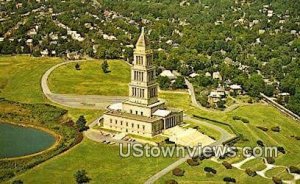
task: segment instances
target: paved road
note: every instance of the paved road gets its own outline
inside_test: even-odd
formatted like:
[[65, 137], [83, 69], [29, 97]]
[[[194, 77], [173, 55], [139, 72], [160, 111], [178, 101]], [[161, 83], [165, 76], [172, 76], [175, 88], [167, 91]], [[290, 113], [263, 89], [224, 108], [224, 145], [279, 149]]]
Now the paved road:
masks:
[[206, 110], [196, 99], [195, 91], [193, 86], [185, 77], [185, 82], [188, 88], [190, 96], [191, 96], [191, 99], [192, 103], [194, 106], [204, 110]]
[[[235, 137], [235, 135], [229, 133], [225, 130], [215, 125], [193, 118], [189, 116], [185, 116], [184, 119], [184, 120], [188, 120], [200, 125], [204, 125], [214, 129], [220, 132], [221, 135], [220, 139], [213, 143], [207, 146], [218, 146], [222, 145], [223, 142]], [[146, 184], [151, 184], [158, 180], [161, 177], [170, 172], [177, 167], [185, 162], [190, 158], [189, 155], [185, 156], [186, 157], [181, 158], [170, 165], [157, 173], [148, 179], [145, 183]]]
[[237, 100], [231, 97], [236, 103], [224, 109], [226, 110], [222, 111], [211, 108], [209, 109], [202, 106], [196, 99], [195, 91], [193, 86], [192, 83], [190, 83], [185, 77], [185, 82], [188, 88], [192, 103], [195, 107], [200, 108], [201, 110], [213, 112], [215, 111], [216, 112], [229, 112], [234, 110], [240, 107], [241, 106], [248, 105], [250, 104], [238, 102]]
[[48, 85], [48, 79], [51, 73], [57, 68], [63, 65], [81, 62], [79, 61], [65, 61], [67, 62], [60, 63], [52, 67], [42, 75], [41, 84], [42, 90], [45, 96], [52, 102], [60, 105], [69, 107], [73, 108], [90, 109], [104, 109], [109, 105], [113, 103], [118, 103], [123, 101], [127, 99], [127, 97], [121, 96], [112, 96], [90, 95], [86, 95], [64, 94], [56, 94], [51, 92]]

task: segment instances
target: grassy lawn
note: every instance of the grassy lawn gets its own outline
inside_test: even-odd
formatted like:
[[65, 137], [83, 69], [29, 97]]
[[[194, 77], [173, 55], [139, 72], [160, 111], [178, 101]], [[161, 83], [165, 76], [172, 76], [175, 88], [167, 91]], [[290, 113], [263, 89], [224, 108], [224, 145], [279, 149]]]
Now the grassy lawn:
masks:
[[48, 70], [52, 66], [63, 61], [62, 59], [58, 58], [36, 58], [23, 55], [17, 56], [0, 56], [0, 74], [1, 72], [0, 81], [0, 96], [15, 101], [31, 103], [38, 103], [47, 101], [45, 97], [43, 96], [40, 85], [40, 80], [44, 72]]
[[63, 154], [36, 167], [22, 175], [21, 175], [14, 179], [20, 179], [24, 181], [24, 183], [41, 183], [45, 184], [60, 183], [75, 183], [73, 175], [79, 169], [85, 169], [90, 177], [92, 178], [91, 183], [142, 183], [149, 177], [165, 167], [175, 160], [172, 158], [132, 158], [134, 157], [122, 158], [119, 155], [119, 146], [102, 144], [85, 139], [81, 144]]
[[[0, 75], [0, 96], [10, 100], [29, 103], [50, 103], [43, 95], [40, 85], [40, 80], [44, 72], [45, 72], [54, 65], [58, 63], [63, 62], [63, 60], [59, 58], [36, 58], [24, 55], [19, 55], [17, 56], [0, 56], [0, 71], [2, 75]], [[67, 109], [70, 116], [75, 122], [80, 115], [85, 115], [88, 122], [92, 121], [102, 114], [103, 111], [95, 110], [85, 110], [69, 108], [60, 106], [62, 108]]]
[[275, 176], [280, 178], [284, 180], [290, 180], [294, 178], [293, 175], [289, 174], [286, 169], [287, 168], [281, 167], [276, 167], [278, 168], [274, 168], [270, 170], [269, 170], [265, 173], [267, 177], [271, 177]]
[[85, 94], [94, 95], [119, 96], [124, 96], [128, 95], [128, 84], [130, 81], [130, 66], [123, 61], [119, 60], [109, 60], [108, 62], [111, 73], [103, 73], [101, 66], [102, 61], [95, 60], [80, 62], [81, 70], [75, 70], [75, 63], [68, 64], [60, 67], [55, 70], [51, 74], [49, 78], [49, 88], [55, 93], [76, 94], [87, 95]]
[[[171, 173], [169, 173], [163, 177], [159, 179], [158, 183], [163, 183], [168, 180], [170, 179], [174, 179], [179, 183], [192, 184], [201, 183], [205, 184], [210, 183], [210, 184], [215, 183], [222, 183], [224, 177], [232, 177], [236, 179], [238, 184], [239, 183], [264, 183], [268, 184], [269, 183], [271, 184], [272, 182], [271, 180], [265, 179], [259, 176], [251, 177], [249, 176], [243, 171], [236, 169], [227, 170], [224, 166], [218, 163], [216, 163], [210, 160], [205, 160], [201, 162], [199, 166], [190, 167], [187, 163], [182, 164], [179, 168], [181, 168], [185, 170], [185, 172], [184, 176], [180, 177], [175, 176]], [[207, 175], [204, 171], [204, 167], [211, 167], [217, 171], [217, 174], [213, 176], [209, 175]]]
[[[283, 146], [287, 151], [287, 155], [279, 154], [278, 158], [276, 158], [276, 164], [289, 166], [290, 165], [298, 165], [300, 161], [294, 158], [300, 158], [300, 145], [298, 140], [290, 138], [290, 136], [295, 135], [300, 135], [299, 123], [290, 118], [285, 116], [279, 111], [272, 106], [260, 103], [256, 103], [252, 105], [248, 105], [240, 107], [230, 112], [213, 112], [199, 109], [192, 106], [187, 94], [160, 93], [160, 97], [166, 100], [168, 106], [181, 109], [187, 114], [191, 115], [194, 114], [204, 117], [228, 123], [238, 132], [242, 134], [246, 140], [237, 142], [236, 146], [249, 146], [253, 147], [256, 146], [256, 140], [262, 140], [266, 146]], [[246, 118], [251, 122], [247, 124], [240, 121], [236, 121], [231, 118], [234, 116], [238, 116]], [[275, 126], [280, 126], [281, 130], [279, 133], [272, 132], [270, 129]], [[265, 132], [255, 127], [257, 126], [261, 126], [269, 128], [269, 131]], [[226, 126], [221, 127], [229, 131]]]
[[255, 171], [260, 171], [266, 168], [265, 164], [264, 163], [262, 158], [257, 158], [252, 160], [251, 160], [247, 162], [241, 166], [242, 169], [246, 169], [249, 168]]
[[[81, 168], [86, 169], [92, 179], [92, 183], [131, 183], [142, 183], [149, 177], [171, 163], [174, 159], [150, 158], [133, 158], [121, 159], [118, 155], [118, 147], [105, 145], [93, 142], [85, 139], [84, 142], [62, 155], [50, 160], [43, 164], [25, 173], [19, 177], [26, 183], [37, 183], [41, 181], [44, 183], [70, 183], [73, 179], [73, 175], [76, 170]], [[199, 109], [192, 106], [188, 94], [182, 93], [160, 92], [159, 97], [165, 99], [169, 107], [181, 109], [187, 114], [191, 115], [193, 114], [220, 121], [229, 123], [237, 131], [242, 134], [246, 140], [238, 142], [237, 146], [256, 146], [256, 140], [262, 140], [266, 146], [283, 146], [287, 152], [286, 154], [280, 154], [276, 160], [275, 164], [288, 166], [293, 165], [299, 165], [300, 151], [300, 146], [299, 141], [289, 137], [293, 135], [300, 135], [299, 123], [287, 117], [271, 106], [259, 103], [240, 107], [230, 112], [223, 112], [204, 110]], [[82, 63], [80, 72], [74, 69], [74, 64], [63, 66], [54, 71], [50, 78], [50, 87], [53, 92], [65, 93], [88, 94], [115, 95], [127, 95], [130, 72], [129, 66], [124, 62], [112, 60], [109, 65], [112, 72], [108, 74], [103, 74], [100, 65], [100, 61], [86, 61]], [[48, 102], [41, 92], [40, 81], [42, 74], [52, 66], [64, 60], [57, 58], [35, 58], [27, 56], [0, 56], [0, 97], [4, 97], [10, 100], [31, 103], [43, 103]], [[220, 164], [209, 161], [204, 161], [200, 166], [192, 168], [186, 164], [181, 165], [186, 171], [185, 177], [176, 177], [175, 179], [181, 183], [220, 183], [226, 175], [236, 178], [239, 183], [271, 183], [270, 180], [266, 180], [258, 176], [254, 178], [249, 177], [242, 171], [235, 169], [228, 171]], [[69, 115], [75, 121], [80, 115], [84, 115], [89, 123], [99, 116], [104, 111], [74, 109], [62, 107], [69, 110]], [[207, 177], [203, 170], [204, 166], [211, 166], [217, 170], [218, 174], [213, 177]], [[276, 126], [280, 126], [281, 130], [279, 133], [275, 133], [270, 130], [265, 132], [256, 128], [256, 126], [261, 126], [269, 128]], [[248, 119], [251, 123], [245, 124], [240, 121], [233, 121], [232, 116], [240, 116]], [[201, 127], [208, 135], [217, 133], [207, 127]], [[166, 180], [175, 177], [170, 173], [160, 179], [160, 183]], [[217, 125], [229, 131], [231, 131], [227, 126]]]

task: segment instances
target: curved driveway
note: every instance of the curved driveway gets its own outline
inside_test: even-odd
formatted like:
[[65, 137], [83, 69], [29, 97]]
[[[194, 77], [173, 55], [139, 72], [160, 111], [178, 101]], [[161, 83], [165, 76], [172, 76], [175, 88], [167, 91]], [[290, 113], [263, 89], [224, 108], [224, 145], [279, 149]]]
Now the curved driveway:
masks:
[[123, 96], [112, 96], [90, 95], [86, 95], [64, 94], [56, 94], [51, 92], [48, 85], [48, 79], [51, 73], [57, 68], [63, 65], [81, 62], [79, 61], [65, 61], [67, 62], [60, 63], [52, 67], [43, 74], [41, 81], [41, 87], [44, 94], [51, 102], [64, 106], [70, 107], [73, 108], [94, 109], [104, 109], [109, 105], [113, 103], [116, 103], [121, 102], [127, 99], [127, 97]]

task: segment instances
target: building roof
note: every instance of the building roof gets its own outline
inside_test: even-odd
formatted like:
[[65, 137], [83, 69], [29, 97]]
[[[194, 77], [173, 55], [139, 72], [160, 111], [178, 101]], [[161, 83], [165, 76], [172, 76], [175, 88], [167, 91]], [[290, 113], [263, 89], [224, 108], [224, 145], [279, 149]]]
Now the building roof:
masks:
[[113, 116], [120, 117], [133, 120], [140, 121], [147, 123], [154, 123], [160, 120], [162, 120], [162, 118], [157, 116], [150, 117], [144, 116], [123, 112], [111, 110], [106, 112], [103, 114]]
[[242, 89], [241, 85], [233, 84], [234, 85], [230, 85], [230, 88], [234, 90], [241, 90]]
[[213, 72], [213, 79], [218, 79], [222, 80], [222, 76], [221, 76], [220, 72]]
[[112, 110], [122, 110], [122, 103], [117, 103], [110, 105], [108, 108]]
[[189, 76], [193, 78], [200, 75], [196, 73], [193, 73], [189, 75]]
[[221, 95], [216, 91], [212, 91], [211, 93], [210, 91], [209, 97], [216, 98], [221, 98]]
[[177, 77], [169, 70], [164, 70], [160, 75], [160, 76], [164, 76], [170, 78], [170, 79], [174, 79]]
[[159, 109], [157, 110], [152, 114], [156, 116], [165, 117], [167, 116], [172, 112], [168, 110], [163, 110]]

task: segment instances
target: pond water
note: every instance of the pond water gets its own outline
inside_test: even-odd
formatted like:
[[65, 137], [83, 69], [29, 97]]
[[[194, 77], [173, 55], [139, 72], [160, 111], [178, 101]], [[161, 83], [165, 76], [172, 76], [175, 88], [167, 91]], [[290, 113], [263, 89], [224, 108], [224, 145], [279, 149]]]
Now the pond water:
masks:
[[54, 144], [55, 142], [55, 137], [48, 133], [38, 129], [18, 126], [9, 124], [0, 123], [0, 158], [8, 158], [12, 157], [23, 156], [39, 152], [48, 148]]

